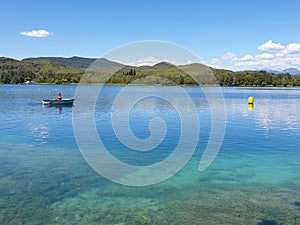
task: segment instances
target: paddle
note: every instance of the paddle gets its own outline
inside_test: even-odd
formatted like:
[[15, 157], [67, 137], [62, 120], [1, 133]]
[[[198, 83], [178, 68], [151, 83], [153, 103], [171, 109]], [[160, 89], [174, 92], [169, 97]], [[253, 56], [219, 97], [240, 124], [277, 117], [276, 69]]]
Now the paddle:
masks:
[[49, 102], [49, 105], [56, 101], [58, 101], [58, 99], [56, 98], [52, 100]]

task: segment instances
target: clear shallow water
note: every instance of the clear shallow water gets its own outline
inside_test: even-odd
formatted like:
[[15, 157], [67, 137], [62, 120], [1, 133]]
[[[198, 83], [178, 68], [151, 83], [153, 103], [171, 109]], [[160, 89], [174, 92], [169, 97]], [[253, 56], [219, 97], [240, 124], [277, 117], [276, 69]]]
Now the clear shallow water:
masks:
[[[209, 137], [210, 125], [210, 112], [207, 102], [198, 88], [189, 87], [185, 89], [193, 99], [199, 113], [200, 127], [200, 139], [193, 157], [181, 171], [165, 182], [144, 187], [131, 187], [115, 184], [103, 178], [93, 171], [83, 159], [75, 141], [72, 124], [73, 107], [43, 107], [40, 100], [45, 97], [55, 97], [59, 91], [66, 97], [73, 97], [77, 86], [33, 86], [1, 85], [0, 93], [0, 224], [300, 224], [300, 89], [267, 88], [263, 89], [243, 88], [223, 88], [227, 112], [227, 127], [223, 144], [216, 159], [210, 167], [203, 172], [198, 172], [198, 165]], [[178, 141], [180, 132], [179, 117], [173, 106], [162, 100], [150, 98], [137, 104], [130, 115], [131, 128], [136, 137], [143, 138], [149, 136], [148, 124], [150, 119], [156, 116], [162, 116], [168, 128], [165, 139], [158, 149], [146, 154], [129, 150], [117, 140], [110, 122], [112, 101], [123, 87], [106, 87], [103, 91], [103, 96], [97, 101], [95, 120], [103, 142], [113, 155], [125, 162], [140, 165], [152, 164], [168, 156]], [[159, 92], [165, 90], [176, 95], [176, 91], [171, 87], [132, 87], [133, 93], [137, 95], [143, 92]], [[255, 97], [255, 107], [250, 111], [247, 106], [247, 99], [250, 95]], [[90, 87], [87, 87], [87, 100]], [[178, 95], [178, 102], [182, 101]]]

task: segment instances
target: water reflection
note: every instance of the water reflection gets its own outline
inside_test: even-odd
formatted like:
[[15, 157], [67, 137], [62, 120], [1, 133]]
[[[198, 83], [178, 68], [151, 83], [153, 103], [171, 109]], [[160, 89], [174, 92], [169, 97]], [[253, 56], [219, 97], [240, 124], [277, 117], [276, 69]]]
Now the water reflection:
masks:
[[245, 94], [243, 98], [226, 98], [226, 104], [228, 120], [230, 124], [243, 125], [241, 124], [236, 124], [238, 119], [241, 115], [244, 119], [242, 121], [248, 125], [254, 124], [258, 125], [261, 129], [266, 130], [300, 130], [300, 107], [299, 109], [300, 99], [292, 98], [286, 94], [279, 95], [275, 93], [274, 96], [266, 95], [266, 93], [258, 93], [256, 99], [255, 105], [249, 105], [247, 102], [247, 97]]
[[290, 100], [286, 99], [284, 100], [263, 100], [256, 105], [255, 110], [255, 117], [257, 124], [266, 130], [271, 130], [275, 129], [282, 130], [295, 130], [300, 128], [300, 110], [299, 106], [300, 100]]
[[30, 134], [34, 139], [36, 141], [40, 143], [47, 143], [47, 139], [49, 138], [50, 128], [49, 129], [49, 124], [44, 122], [33, 122], [28, 124], [28, 130]]
[[64, 106], [54, 105], [48, 106], [50, 105], [43, 105], [44, 109], [49, 109], [47, 108], [52, 109], [57, 109], [58, 114], [61, 114], [65, 111], [62, 109], [67, 108], [71, 108], [74, 106], [67, 106], [69, 105]]
[[248, 110], [251, 111], [253, 110], [254, 104], [249, 104], [248, 102]]

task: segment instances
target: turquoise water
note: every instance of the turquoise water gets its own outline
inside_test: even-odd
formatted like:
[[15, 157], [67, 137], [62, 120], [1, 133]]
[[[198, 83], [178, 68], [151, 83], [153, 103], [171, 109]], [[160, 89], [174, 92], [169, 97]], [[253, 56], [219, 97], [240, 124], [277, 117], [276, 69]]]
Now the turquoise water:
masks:
[[[211, 166], [203, 172], [198, 171], [199, 162], [209, 138], [211, 126], [211, 114], [209, 106], [201, 90], [194, 87], [184, 87], [195, 103], [200, 123], [200, 137], [194, 154], [184, 168], [171, 178], [161, 183], [142, 187], [131, 187], [114, 183], [97, 174], [84, 160], [77, 146], [73, 132], [72, 119], [74, 107], [45, 107], [41, 105], [41, 99], [47, 97], [55, 97], [59, 91], [66, 97], [73, 97], [77, 86], [36, 85], [32, 86], [14, 85], [0, 85], [0, 224], [226, 224], [300, 224], [300, 88], [222, 88], [226, 105], [227, 125], [224, 141], [217, 157]], [[146, 153], [131, 151], [118, 141], [111, 124], [111, 105], [122, 87], [105, 87], [96, 105], [95, 121], [103, 142], [112, 154], [124, 162], [139, 165], [149, 165], [164, 159], [171, 153], [179, 139], [180, 131], [179, 115], [173, 106], [161, 99], [149, 98], [136, 104], [130, 115], [130, 126], [134, 134], [139, 138], [146, 138], [150, 135], [148, 124], [152, 118], [159, 116], [164, 120], [168, 129], [164, 141], [153, 151]], [[167, 91], [177, 95], [175, 87], [130, 87], [135, 95], [147, 92], [156, 92]], [[248, 96], [255, 96], [255, 104], [252, 110], [248, 110], [247, 101]], [[90, 89], [96, 87], [85, 87], [88, 102]], [[178, 95], [178, 102], [183, 101]]]

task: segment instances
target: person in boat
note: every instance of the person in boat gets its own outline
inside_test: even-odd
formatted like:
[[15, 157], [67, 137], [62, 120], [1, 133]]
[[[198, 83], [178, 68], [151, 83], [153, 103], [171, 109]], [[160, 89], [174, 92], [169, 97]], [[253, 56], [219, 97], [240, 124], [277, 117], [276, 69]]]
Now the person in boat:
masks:
[[58, 100], [62, 100], [63, 97], [61, 93], [59, 93], [57, 98], [55, 99]]

